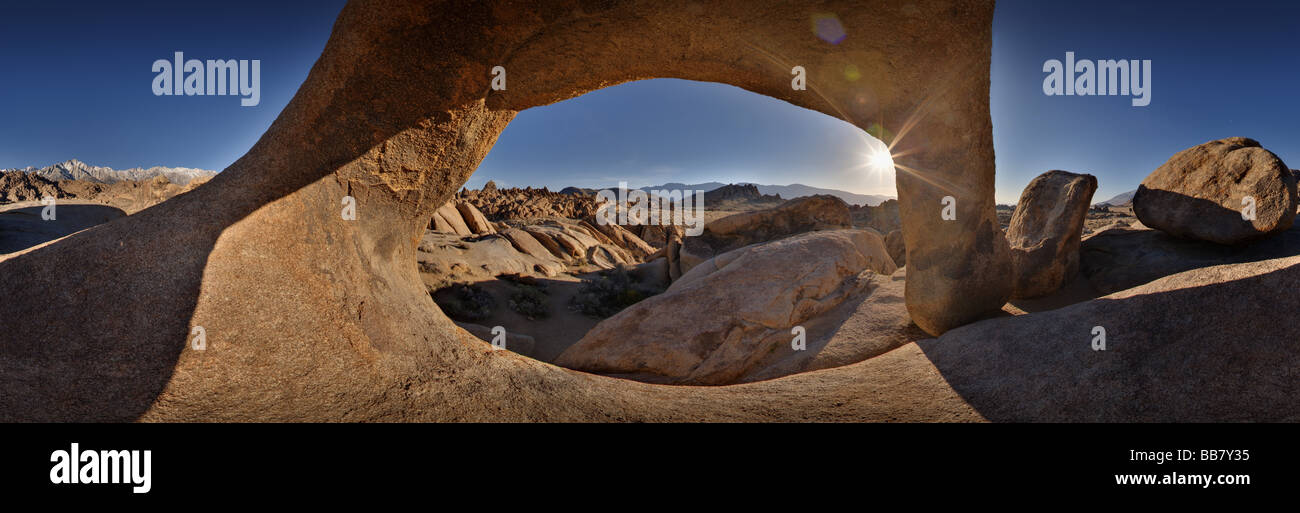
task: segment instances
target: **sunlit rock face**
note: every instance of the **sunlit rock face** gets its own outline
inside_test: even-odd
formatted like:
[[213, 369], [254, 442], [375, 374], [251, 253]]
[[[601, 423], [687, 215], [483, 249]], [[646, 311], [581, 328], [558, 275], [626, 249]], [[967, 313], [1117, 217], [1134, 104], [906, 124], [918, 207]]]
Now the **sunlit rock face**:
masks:
[[[908, 254], [906, 304], [915, 323], [936, 334], [996, 311], [1008, 296], [1009, 255], [993, 213], [993, 149], [988, 103], [992, 2], [892, 2], [828, 1], [813, 7], [783, 0], [478, 2], [354, 1], [343, 9], [326, 47], [297, 94], [255, 146], [232, 166], [189, 194], [0, 263], [0, 372], [0, 420], [160, 421], [287, 420], [980, 420], [913, 344], [848, 368], [710, 390], [639, 384], [565, 370], [489, 347], [442, 316], [417, 278], [416, 248], [433, 215], [469, 177], [516, 112], [631, 80], [665, 77], [728, 83], [864, 126], [893, 125], [902, 229]], [[794, 66], [805, 68], [807, 89], [792, 88]], [[492, 68], [505, 69], [505, 90], [492, 89]], [[339, 215], [345, 196], [355, 199], [355, 219]], [[942, 199], [955, 199], [954, 219], [941, 219]], [[192, 345], [201, 331], [205, 349]]]

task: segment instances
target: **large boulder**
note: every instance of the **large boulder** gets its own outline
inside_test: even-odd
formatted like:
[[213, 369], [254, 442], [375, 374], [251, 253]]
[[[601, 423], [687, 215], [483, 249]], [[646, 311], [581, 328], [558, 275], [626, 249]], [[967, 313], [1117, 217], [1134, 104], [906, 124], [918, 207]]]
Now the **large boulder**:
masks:
[[452, 202], [447, 202], [441, 206], [436, 210], [436, 214], [444, 221], [448, 224], [454, 234], [462, 236], [468, 236], [473, 235], [473, 231], [468, 227], [460, 212]]
[[637, 258], [644, 258], [656, 252], [655, 248], [648, 244], [639, 237], [624, 227], [616, 224], [600, 223], [591, 224], [585, 223], [588, 226], [593, 227], [608, 238], [610, 242], [621, 247]]
[[426, 284], [432, 286], [440, 286], [448, 282], [461, 282], [492, 278], [501, 274], [536, 274], [552, 276], [564, 271], [565, 267], [559, 259], [549, 255], [538, 257], [518, 250], [511, 239], [498, 234], [471, 239], [464, 239], [457, 235], [428, 231], [423, 236], [417, 250], [416, 258]]
[[[1134, 213], [1143, 224], [1176, 236], [1226, 244], [1236, 244], [1261, 238], [1288, 229], [1294, 220], [1297, 206], [1296, 179], [1281, 160], [1252, 139], [1235, 137], [1205, 143], [1177, 153], [1144, 180], [1133, 198]], [[1254, 220], [1246, 219], [1243, 210], [1250, 198], [1254, 200]]]
[[794, 199], [772, 208], [735, 214], [708, 223], [700, 236], [684, 237], [679, 253], [681, 272], [686, 273], [694, 266], [714, 256], [748, 245], [772, 240], [808, 231], [850, 228], [852, 223], [848, 206], [842, 199], [828, 195], [817, 195]]
[[466, 201], [456, 201], [455, 206], [456, 210], [460, 213], [462, 218], [469, 229], [475, 234], [487, 234], [496, 233], [496, 230], [483, 214], [472, 204]]
[[508, 239], [517, 250], [524, 253], [537, 258], [549, 259], [553, 259], [554, 255], [540, 242], [526, 231], [516, 228], [506, 228], [499, 233]]
[[[878, 234], [860, 230], [836, 230], [805, 234], [727, 252], [692, 269], [665, 292], [642, 301], [603, 321], [557, 358], [556, 364], [580, 370], [621, 375], [653, 382], [681, 384], [724, 384], [776, 376], [808, 367], [811, 353], [792, 350], [793, 328], [818, 328], [805, 337], [824, 346], [826, 337], [840, 324], [818, 320], [829, 313], [841, 320], [853, 309], [831, 314], [844, 304], [868, 297], [884, 283], [875, 275], [891, 275], [896, 269]], [[844, 363], [843, 354], [869, 355], [889, 350], [873, 338], [855, 341], [875, 348], [867, 351], [834, 351], [842, 356], [833, 361]], [[902, 309], [897, 297], [893, 304]], [[841, 344], [855, 343], [845, 338]]]
[[1084, 222], [1097, 182], [1095, 176], [1054, 170], [1038, 176], [1023, 191], [1007, 230], [1007, 237], [1010, 247], [1014, 282], [1012, 296], [1016, 298], [1030, 298], [1050, 294], [1058, 289], [1077, 273], [1079, 264], [1079, 246]]
[[455, 232], [454, 228], [439, 214], [436, 212], [432, 215], [427, 229], [442, 233], [450, 233], [454, 234]]
[[889, 232], [885, 239], [885, 243], [891, 257], [897, 266], [902, 267], [906, 265], [906, 249], [902, 231], [897, 229]]

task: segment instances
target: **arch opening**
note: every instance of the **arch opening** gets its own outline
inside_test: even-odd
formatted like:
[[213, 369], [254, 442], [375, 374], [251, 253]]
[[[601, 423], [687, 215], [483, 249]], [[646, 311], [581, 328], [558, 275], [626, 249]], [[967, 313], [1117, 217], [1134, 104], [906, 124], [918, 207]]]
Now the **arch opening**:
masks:
[[[556, 365], [652, 383], [721, 385], [765, 379], [854, 363], [927, 336], [911, 322], [904, 305], [900, 219], [893, 187], [893, 164], [888, 145], [847, 122], [724, 84], [661, 79], [627, 83], [520, 113], [465, 185], [433, 214], [416, 251], [421, 280], [444, 315], [485, 343]], [[731, 304], [693, 322], [679, 321], [721, 302]], [[755, 298], [748, 290], [769, 288], [776, 297]], [[896, 248], [885, 247], [892, 232]]]

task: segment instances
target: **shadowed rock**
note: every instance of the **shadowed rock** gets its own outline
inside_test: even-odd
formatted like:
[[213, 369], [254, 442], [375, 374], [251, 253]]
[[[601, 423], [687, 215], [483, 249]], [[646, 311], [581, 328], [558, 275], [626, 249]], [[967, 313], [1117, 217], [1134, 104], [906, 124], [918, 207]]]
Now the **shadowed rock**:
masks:
[[[1297, 207], [1296, 180], [1287, 166], [1272, 153], [1262, 148], [1256, 140], [1234, 137], [1205, 143], [1179, 152], [1149, 175], [1141, 184], [1132, 201], [1135, 215], [1144, 225], [1176, 236], [1226, 244], [1247, 242], [1286, 230], [1293, 223]], [[1250, 220], [1244, 211], [1248, 206], [1254, 210], [1254, 218]]]
[[1108, 294], [1142, 285], [1163, 277], [1194, 269], [1222, 265], [1258, 261], [1300, 255], [1300, 226], [1294, 226], [1290, 229], [1268, 238], [1251, 243], [1228, 246], [1202, 241], [1178, 238], [1156, 230], [1116, 227], [1103, 230], [1083, 240], [1080, 249], [1081, 271], [1097, 291]]
[[885, 239], [885, 243], [891, 257], [897, 266], [902, 267], [906, 265], [906, 248], [901, 230], [895, 230], [888, 233]]

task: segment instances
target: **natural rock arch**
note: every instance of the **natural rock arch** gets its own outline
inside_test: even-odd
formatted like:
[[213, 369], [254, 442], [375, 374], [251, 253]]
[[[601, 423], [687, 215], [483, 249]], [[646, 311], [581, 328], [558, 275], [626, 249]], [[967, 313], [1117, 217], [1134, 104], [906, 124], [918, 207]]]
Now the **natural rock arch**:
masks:
[[[896, 161], [913, 172], [899, 172], [898, 185], [908, 257], [908, 306], [919, 326], [938, 334], [1001, 307], [1008, 294], [1009, 259], [993, 210], [993, 152], [988, 100], [992, 5], [985, 2], [822, 2], [814, 8], [783, 1], [559, 1], [524, 7], [487, 2], [358, 1], [344, 7], [324, 52], [293, 100], [251, 150], [209, 183], [162, 205], [7, 260], [0, 295], [46, 290], [46, 295], [0, 306], [0, 314], [24, 328], [0, 330], [0, 382], [7, 392], [0, 401], [5, 420], [145, 420], [754, 419], [979, 419], [913, 345], [856, 366], [749, 385], [688, 391], [579, 374], [488, 348], [443, 318], [416, 277], [414, 247], [431, 213], [466, 180], [516, 112], [622, 82], [660, 76], [727, 83], [851, 121], [864, 129], [878, 122], [899, 134]], [[837, 15], [849, 37], [834, 45], [813, 34], [814, 15]], [[808, 91], [792, 91], [790, 69], [797, 64], [808, 70]], [[342, 221], [340, 200], [347, 194], [357, 198], [358, 220]], [[492, 91], [490, 69], [501, 64], [507, 71], [507, 90]], [[204, 327], [207, 350], [185, 349], [194, 326]], [[956, 221], [940, 220], [942, 197], [956, 197]], [[907, 397], [903, 407], [881, 396]]]

